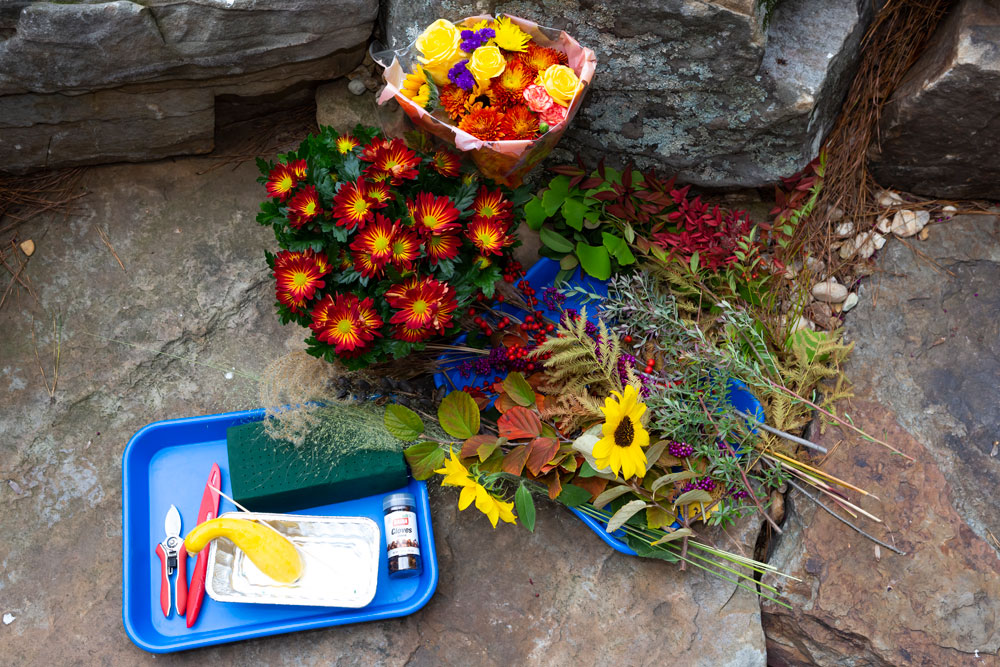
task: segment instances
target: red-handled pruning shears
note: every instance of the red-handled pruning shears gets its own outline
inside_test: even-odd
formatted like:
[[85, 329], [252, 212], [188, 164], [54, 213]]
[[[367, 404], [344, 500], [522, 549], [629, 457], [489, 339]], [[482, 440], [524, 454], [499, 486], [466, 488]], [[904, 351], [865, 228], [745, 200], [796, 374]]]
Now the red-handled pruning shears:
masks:
[[164, 527], [166, 538], [156, 546], [155, 551], [161, 562], [161, 568], [160, 605], [165, 617], [169, 617], [171, 605], [170, 578], [176, 570], [177, 576], [175, 587], [175, 604], [178, 615], [185, 615], [187, 603], [187, 585], [186, 568], [187, 554], [185, 545], [180, 536], [181, 524], [180, 514], [175, 506], [171, 505], [166, 515]]

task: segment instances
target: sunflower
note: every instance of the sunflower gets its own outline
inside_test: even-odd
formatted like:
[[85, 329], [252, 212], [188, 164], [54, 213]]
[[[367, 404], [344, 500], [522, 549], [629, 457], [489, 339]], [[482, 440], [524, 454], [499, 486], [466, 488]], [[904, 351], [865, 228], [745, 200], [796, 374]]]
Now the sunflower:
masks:
[[540, 46], [533, 43], [527, 46], [526, 50], [520, 57], [523, 63], [534, 73], [545, 71], [550, 66], [563, 63], [563, 59], [565, 55], [554, 49]]
[[416, 201], [410, 206], [411, 214], [419, 232], [423, 235], [441, 235], [459, 227], [458, 223], [459, 211], [447, 196], [439, 196], [426, 192], [422, 192], [417, 195]]
[[362, 318], [357, 297], [352, 294], [337, 294], [336, 299], [331, 295], [327, 295], [314, 306], [310, 326], [318, 341], [334, 345], [336, 353], [354, 352], [363, 348], [374, 338], [375, 333], [368, 326], [366, 321]]
[[273, 274], [276, 281], [276, 295], [279, 301], [287, 306], [295, 313], [303, 312], [303, 308], [306, 302], [312, 299], [316, 291], [326, 286], [322, 277], [330, 272], [331, 268], [324, 253], [316, 254], [310, 249], [303, 252], [280, 251], [275, 257]]
[[512, 217], [512, 204], [508, 201], [499, 188], [492, 191], [488, 190], [485, 186], [481, 186], [472, 205], [473, 213], [474, 217], [489, 220], [510, 220]]
[[478, 510], [485, 514], [495, 529], [499, 519], [509, 523], [515, 523], [516, 518], [513, 512], [513, 503], [504, 501], [491, 494], [487, 488], [479, 481], [479, 476], [472, 473], [456, 458], [454, 451], [450, 451], [450, 458], [446, 460], [443, 468], [435, 470], [435, 473], [443, 475], [442, 486], [454, 486], [462, 489], [460, 495], [458, 505], [459, 510], [464, 510], [470, 506], [474, 500]]
[[266, 183], [267, 196], [283, 202], [288, 198], [296, 183], [296, 179], [294, 171], [290, 169], [287, 164], [279, 164], [270, 170]]
[[534, 74], [521, 60], [516, 59], [497, 77], [491, 80], [489, 96], [494, 105], [505, 108], [520, 100], [524, 90], [533, 82]]
[[476, 103], [459, 124], [460, 129], [484, 141], [495, 141], [503, 138], [501, 127], [504, 115], [492, 107], [483, 107], [481, 103]]
[[390, 261], [395, 268], [401, 271], [412, 269], [412, 262], [418, 257], [419, 253], [420, 241], [417, 235], [409, 231], [398, 222], [394, 225], [392, 240], [390, 246]]
[[439, 90], [439, 102], [441, 106], [445, 111], [453, 120], [457, 120], [469, 110], [475, 98], [468, 92], [454, 85], [450, 84], [441, 87]]
[[460, 160], [458, 156], [450, 151], [442, 149], [436, 151], [432, 157], [432, 162], [431, 167], [441, 175], [450, 178], [457, 177], [460, 172]]
[[299, 229], [312, 220], [321, 212], [321, 208], [316, 188], [312, 185], [308, 185], [296, 193], [289, 202], [288, 207], [288, 216], [289, 224], [294, 228]]
[[394, 232], [394, 227], [392, 222], [380, 214], [375, 214], [373, 222], [365, 227], [357, 236], [351, 244], [351, 250], [360, 253], [366, 253], [376, 262], [384, 265], [391, 258]]
[[509, 51], [521, 52], [525, 50], [527, 42], [532, 38], [518, 26], [508, 17], [504, 16], [496, 20], [492, 26], [495, 32], [494, 43], [502, 49]]
[[649, 434], [642, 425], [640, 419], [646, 409], [646, 405], [638, 400], [638, 393], [633, 386], [627, 384], [623, 393], [611, 392], [618, 400], [608, 396], [601, 410], [606, 417], [602, 429], [603, 437], [594, 445], [593, 454], [598, 469], [610, 468], [616, 477], [620, 471], [624, 480], [636, 476], [640, 478], [645, 475], [647, 459], [643, 450], [649, 443]]
[[367, 188], [364, 180], [360, 179], [354, 183], [346, 182], [342, 184], [333, 200], [333, 209], [332, 213], [337, 225], [351, 230], [358, 226], [362, 226], [374, 218], [374, 207], [373, 201], [366, 197]]
[[418, 167], [421, 160], [416, 153], [408, 148], [402, 140], [397, 138], [385, 144], [378, 150], [372, 163], [364, 172], [374, 182], [387, 181], [394, 186], [402, 185], [403, 180], [412, 180], [417, 178], [419, 174]]
[[504, 117], [501, 129], [506, 140], [530, 140], [536, 138], [539, 131], [539, 119], [530, 109], [520, 104], [508, 110]]
[[471, 221], [465, 233], [484, 257], [491, 254], [502, 255], [502, 249], [509, 243], [506, 235], [507, 227], [505, 222], [476, 218]]
[[336, 148], [340, 154], [346, 154], [351, 152], [355, 148], [361, 144], [354, 136], [347, 134], [339, 136], [336, 141]]
[[457, 234], [449, 233], [448, 234], [434, 235], [427, 236], [425, 240], [425, 251], [432, 265], [436, 265], [440, 261], [453, 259], [458, 255], [461, 242]]
[[430, 96], [430, 90], [424, 69], [418, 65], [415, 65], [413, 72], [406, 75], [400, 90], [401, 94], [422, 108], [426, 107]]

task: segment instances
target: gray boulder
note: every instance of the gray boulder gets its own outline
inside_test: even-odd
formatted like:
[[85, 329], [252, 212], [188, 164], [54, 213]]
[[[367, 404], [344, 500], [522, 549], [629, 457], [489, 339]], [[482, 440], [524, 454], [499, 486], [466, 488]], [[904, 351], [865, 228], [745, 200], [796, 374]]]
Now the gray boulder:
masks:
[[[758, 0], [627, 0], [610, 4], [569, 0], [557, 6], [537, 0], [508, 3], [463, 0], [449, 3], [447, 17], [454, 19], [499, 9], [566, 31], [597, 53], [598, 67], [586, 104], [564, 139], [564, 147], [595, 157], [608, 154], [679, 173], [682, 180], [708, 186], [759, 186], [797, 171], [814, 157], [839, 108], [857, 63], [859, 42], [871, 19], [871, 3], [861, 0], [798, 0], [780, 3], [766, 22]], [[442, 14], [439, 3], [428, 0], [381, 0], [385, 36], [395, 49], [413, 40], [422, 28]]]
[[883, 112], [880, 149], [873, 154], [871, 168], [879, 184], [932, 197], [1000, 199], [1000, 153], [996, 150], [1000, 135], [1000, 5], [989, 0], [961, 0], [937, 32], [930, 45], [895, 92]]

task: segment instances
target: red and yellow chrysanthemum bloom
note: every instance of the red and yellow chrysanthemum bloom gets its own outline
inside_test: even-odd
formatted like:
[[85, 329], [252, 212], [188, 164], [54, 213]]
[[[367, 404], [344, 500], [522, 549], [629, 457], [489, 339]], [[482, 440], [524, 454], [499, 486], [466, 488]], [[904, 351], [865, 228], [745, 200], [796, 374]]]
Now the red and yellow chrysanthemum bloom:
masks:
[[266, 183], [267, 196], [283, 202], [288, 198], [295, 186], [297, 181], [294, 171], [286, 164], [277, 164], [269, 173]]
[[288, 165], [290, 170], [293, 174], [297, 182], [305, 179], [307, 175], [307, 161], [304, 159], [299, 159], [288, 163]]
[[325, 287], [325, 281], [321, 279], [332, 270], [324, 253], [315, 254], [311, 249], [303, 252], [280, 251], [275, 257], [273, 274], [276, 281], [276, 297], [279, 302], [285, 305], [294, 313], [305, 312], [306, 302], [312, 299], [316, 291]]
[[405, 180], [417, 179], [419, 173], [418, 169], [421, 159], [415, 152], [406, 147], [405, 143], [399, 139], [393, 139], [377, 151], [370, 165], [365, 171], [366, 177], [375, 182], [386, 181], [395, 186], [401, 184]]
[[388, 145], [388, 141], [379, 137], [375, 137], [363, 148], [359, 156], [362, 161], [373, 162], [380, 151], [384, 146]]
[[375, 206], [372, 200], [366, 196], [367, 192], [366, 184], [360, 179], [354, 183], [344, 182], [333, 199], [333, 209], [332, 213], [337, 225], [344, 227], [350, 230], [358, 226], [363, 226], [373, 219]]
[[431, 166], [436, 172], [445, 177], [452, 178], [457, 177], [460, 172], [460, 160], [458, 156], [450, 151], [441, 149], [435, 152], [432, 158]]
[[364, 195], [367, 199], [372, 202], [372, 207], [377, 209], [386, 207], [393, 198], [393, 196], [390, 190], [389, 183], [383, 181], [378, 183], [365, 183]]
[[401, 271], [412, 269], [412, 263], [419, 257], [420, 243], [419, 237], [414, 233], [410, 231], [397, 222], [394, 226], [392, 239], [390, 245], [390, 263]]
[[381, 318], [368, 306], [370, 313], [366, 311], [366, 317], [362, 315], [358, 298], [352, 294], [338, 294], [335, 299], [332, 295], [327, 295], [313, 307], [311, 327], [319, 341], [333, 345], [337, 354], [356, 352], [363, 348], [379, 334], [376, 327], [370, 327], [377, 320], [381, 327]]
[[291, 226], [297, 229], [301, 228], [322, 212], [318, 194], [315, 186], [309, 185], [295, 193], [289, 202], [288, 207], [288, 219]]
[[364, 327], [374, 336], [381, 336], [379, 329], [383, 326], [384, 322], [375, 309], [373, 299], [368, 296], [358, 304], [358, 313]]
[[505, 140], [530, 140], [537, 137], [539, 130], [539, 120], [537, 115], [524, 105], [517, 105], [508, 109], [504, 116], [501, 126], [501, 130]]
[[389, 305], [399, 310], [390, 318], [390, 323], [394, 324], [393, 337], [409, 342], [418, 342], [438, 333], [444, 332], [452, 324], [452, 314], [458, 306], [453, 288], [432, 278], [428, 277], [421, 280], [412, 279], [398, 289], [391, 290], [385, 295]]
[[350, 134], [339, 135], [335, 144], [337, 149], [340, 154], [347, 154], [360, 145], [360, 142]]
[[554, 49], [540, 46], [534, 42], [527, 45], [526, 51], [520, 54], [520, 59], [528, 69], [532, 71], [532, 77], [538, 72], [544, 71], [549, 67], [553, 65], [564, 63], [565, 55]]
[[472, 206], [474, 218], [478, 218], [493, 221], [509, 221], [512, 217], [512, 205], [500, 189], [490, 191], [485, 186], [481, 186], [474, 201]]
[[501, 255], [504, 247], [511, 242], [506, 235], [507, 229], [507, 223], [502, 221], [479, 218], [474, 218], [467, 227], [465, 234], [473, 243], [483, 256], [494, 255]]
[[425, 238], [425, 251], [430, 261], [431, 265], [435, 265], [442, 260], [449, 260], [453, 259], [458, 255], [461, 243], [459, 236], [453, 233], [438, 235], [430, 235]]
[[521, 100], [523, 92], [534, 81], [534, 74], [520, 59], [516, 59], [497, 77], [491, 80], [489, 96], [494, 105], [502, 108], [506, 108]]
[[368, 253], [374, 261], [384, 264], [392, 256], [392, 244], [394, 233], [394, 226], [392, 222], [380, 214], [376, 214], [373, 223], [368, 225], [360, 232], [351, 245], [351, 250], [357, 252]]
[[484, 141], [495, 141], [503, 139], [502, 127], [503, 114], [491, 107], [484, 107], [478, 102], [459, 123], [459, 128], [475, 137]]
[[416, 201], [409, 205], [410, 211], [417, 229], [422, 235], [441, 235], [459, 227], [457, 221], [460, 214], [458, 210], [447, 196], [439, 196], [426, 192], [421, 192], [416, 196]]

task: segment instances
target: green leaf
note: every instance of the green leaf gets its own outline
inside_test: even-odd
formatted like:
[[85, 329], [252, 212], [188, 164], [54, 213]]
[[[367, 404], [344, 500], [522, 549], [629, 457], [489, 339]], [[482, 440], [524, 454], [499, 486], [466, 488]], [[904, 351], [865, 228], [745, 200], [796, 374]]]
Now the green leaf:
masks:
[[536, 514], [536, 510], [532, 496], [528, 488], [522, 482], [515, 494], [514, 498], [517, 515], [523, 525], [532, 533], [534, 529]]
[[483, 444], [478, 447], [476, 452], [480, 462], [484, 462], [492, 456], [499, 446], [499, 442], [494, 441], [492, 442]]
[[552, 216], [562, 205], [568, 195], [570, 179], [567, 176], [561, 175], [554, 178], [550, 183], [549, 188], [542, 194], [542, 203], [546, 216]]
[[812, 363], [819, 356], [818, 361], [823, 362], [829, 357], [829, 354], [819, 354], [821, 346], [829, 340], [829, 335], [823, 331], [814, 331], [806, 329], [801, 329], [793, 333], [790, 338], [791, 344], [790, 346], [794, 352], [796, 356], [808, 363]]
[[602, 237], [604, 246], [612, 256], [614, 256], [620, 265], [625, 266], [635, 263], [635, 258], [629, 247], [627, 242], [622, 238], [606, 232], [602, 232]]
[[669, 441], [664, 440], [660, 440], [648, 448], [645, 453], [647, 458], [646, 472], [648, 472], [658, 461], [663, 452], [669, 444]]
[[576, 248], [576, 254], [580, 260], [583, 269], [591, 276], [599, 280], [607, 280], [611, 274], [611, 270], [610, 257], [606, 248], [602, 246], [592, 246], [582, 242], [578, 242]]
[[688, 537], [694, 534], [692, 530], [685, 527], [683, 527], [669, 533], [652, 543], [651, 546], [654, 546], [667, 543], [684, 537]]
[[562, 214], [567, 224], [574, 229], [580, 231], [583, 226], [583, 219], [588, 207], [581, 201], [575, 198], [567, 197], [562, 206]]
[[404, 451], [404, 455], [410, 467], [415, 480], [426, 480], [433, 476], [435, 470], [440, 468], [444, 465], [445, 455], [437, 443], [431, 442], [423, 442], [409, 447]]
[[542, 204], [542, 200], [538, 197], [534, 197], [524, 206], [525, 220], [530, 229], [537, 231], [541, 228], [542, 224], [548, 217]]
[[414, 411], [404, 406], [396, 404], [391, 404], [386, 407], [384, 418], [384, 425], [390, 434], [403, 441], [412, 441], [417, 439], [425, 430], [422, 420]]
[[605, 530], [608, 534], [613, 533], [620, 528], [631, 518], [646, 507], [646, 502], [642, 500], [634, 500], [627, 503], [618, 510], [609, 520]]
[[543, 226], [539, 232], [541, 242], [546, 246], [559, 253], [568, 253], [573, 251], [574, 247], [571, 241], [549, 227]]
[[706, 491], [699, 489], [695, 489], [682, 494], [674, 501], [673, 506], [675, 507], [697, 503], [711, 503], [713, 499], [711, 495]]
[[588, 491], [580, 487], [570, 484], [566, 484], [562, 486], [562, 491], [556, 499], [559, 502], [569, 507], [577, 507], [589, 501], [592, 494]]
[[581, 478], [586, 478], [593, 477], [597, 475], [597, 471], [591, 466], [589, 462], [584, 461], [579, 470], [577, 476]]
[[506, 393], [519, 405], [527, 407], [534, 405], [536, 400], [535, 391], [527, 382], [522, 374], [518, 372], [512, 372], [507, 376], [503, 382], [503, 386]]
[[449, 394], [443, 399], [438, 409], [438, 417], [441, 427], [450, 435], [461, 440], [465, 440], [478, 433], [480, 426], [480, 411], [473, 398], [468, 394], [462, 391], [457, 391]]
[[690, 268], [692, 273], [697, 275], [700, 259], [699, 253], [695, 252], [691, 254], [690, 263]]
[[607, 489], [598, 496], [593, 502], [594, 507], [600, 509], [612, 501], [621, 496], [632, 491], [632, 489], [625, 485], [618, 485]]

